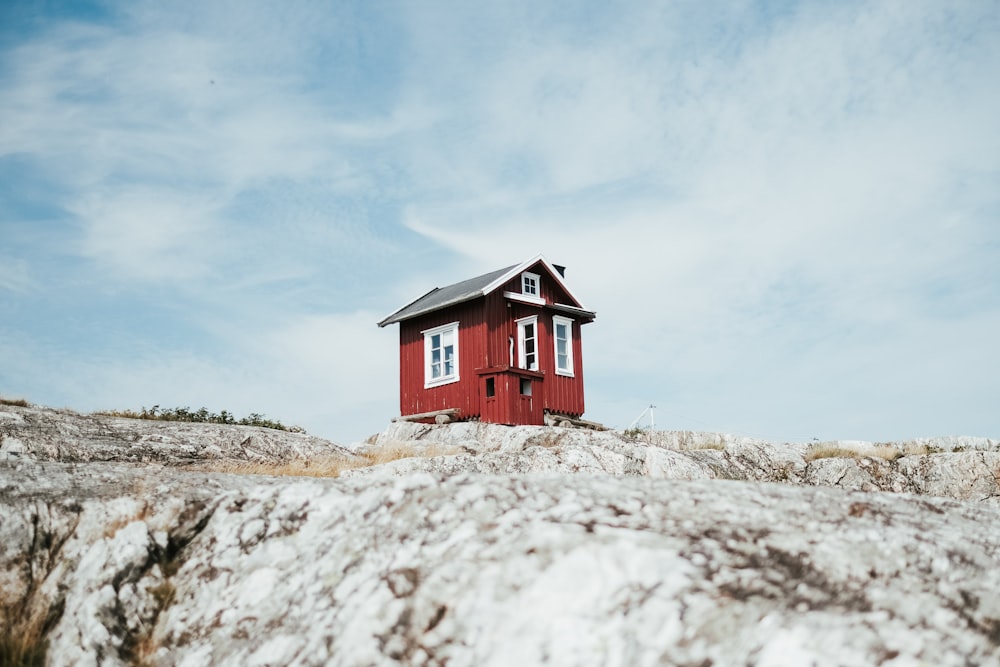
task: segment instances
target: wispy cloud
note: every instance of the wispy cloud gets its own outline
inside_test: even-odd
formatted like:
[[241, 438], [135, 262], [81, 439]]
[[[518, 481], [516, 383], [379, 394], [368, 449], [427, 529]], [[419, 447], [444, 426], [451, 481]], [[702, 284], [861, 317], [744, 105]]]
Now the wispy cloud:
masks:
[[[190, 276], [191, 261], [177, 262], [175, 251], [181, 243], [204, 245], [220, 222], [233, 226], [267, 225], [272, 209], [241, 210], [241, 220], [222, 220], [220, 213], [247, 193], [267, 194], [294, 182], [299, 200], [325, 201], [331, 192], [356, 193], [373, 184], [356, 152], [372, 142], [386, 140], [411, 122], [388, 110], [358, 118], [337, 107], [336, 92], [324, 83], [302, 77], [301, 65], [321, 43], [321, 29], [309, 23], [316, 10], [283, 18], [260, 6], [247, 6], [231, 14], [208, 11], [210, 24], [163, 12], [153, 4], [140, 4], [111, 25], [57, 23], [40, 39], [25, 43], [7, 55], [4, 102], [0, 103], [5, 129], [0, 132], [0, 153], [29, 155], [46, 166], [62, 184], [65, 198], [60, 203], [78, 219], [85, 240], [80, 248], [87, 257], [138, 279], [163, 278], [172, 265], [176, 276]], [[229, 234], [228, 244], [240, 246], [240, 234]], [[328, 27], [331, 18], [319, 11]]]
[[[185, 372], [218, 379], [202, 400], [230, 394], [314, 416], [366, 406], [394, 413], [395, 344], [373, 322], [424, 290], [543, 253], [568, 266], [571, 285], [601, 316], [585, 335], [589, 403], [592, 417], [621, 424], [652, 400], [718, 427], [880, 438], [902, 423], [996, 428], [978, 401], [1000, 395], [996, 377], [974, 370], [1000, 363], [988, 336], [1000, 319], [999, 132], [1000, 13], [988, 3], [790, 3], [777, 8], [742, 2], [722, 8], [690, 3], [590, 4], [585, 11], [545, 4], [351, 6], [217, 1], [108, 3], [101, 17], [56, 16], [4, 41], [0, 62], [0, 172], [23, 201], [0, 210], [0, 291], [22, 316], [5, 334], [12, 355], [40, 331], [59, 331], [89, 351], [103, 348], [82, 314], [59, 319], [66, 302], [100, 301], [102, 319], [182, 322], [183, 339], [123, 323], [115, 372], [79, 365], [74, 376], [119, 389], [114, 400], [155, 393], [155, 376], [182, 396]], [[36, 341], [29, 366], [0, 380], [19, 383], [46, 364], [68, 365]], [[951, 419], [920, 419], [945, 404]]]
[[[537, 247], [570, 266], [572, 280], [603, 317], [587, 336], [589, 367], [597, 376], [637, 395], [688, 402], [668, 386], [698, 387], [693, 409], [730, 423], [758, 421], [737, 405], [749, 402], [772, 423], [799, 422], [746, 393], [763, 382], [772, 403], [802, 403], [800, 382], [825, 375], [839, 387], [837, 405], [856, 406], [845, 364], [880, 393], [916, 368], [935, 369], [942, 381], [951, 375], [930, 361], [973, 344], [981, 355], [995, 356], [977, 330], [998, 320], [1000, 272], [996, 268], [1000, 133], [990, 118], [1000, 116], [1000, 97], [988, 81], [1000, 71], [996, 12], [973, 3], [955, 11], [931, 4], [884, 5], [805, 6], [766, 26], [743, 10], [718, 16], [722, 41], [686, 54], [689, 38], [670, 30], [677, 14], [622, 29], [625, 33], [572, 44], [558, 28], [519, 34], [516, 47], [474, 62], [473, 98], [459, 109], [475, 109], [473, 137], [445, 134], [423, 148], [435, 186], [458, 194], [450, 199], [414, 203], [407, 218], [410, 228], [480, 262], [522, 257]], [[995, 380], [972, 380], [967, 395], [998, 392]], [[943, 322], [938, 312], [958, 302], [965, 306]], [[856, 359], [883, 358], [867, 372]], [[741, 397], [718, 389], [727, 384], [740, 388]], [[710, 384], [721, 400], [705, 399]]]
[[27, 292], [34, 287], [34, 282], [30, 275], [27, 262], [25, 260], [9, 256], [0, 255], [0, 290], [4, 290], [12, 292], [21, 293]]

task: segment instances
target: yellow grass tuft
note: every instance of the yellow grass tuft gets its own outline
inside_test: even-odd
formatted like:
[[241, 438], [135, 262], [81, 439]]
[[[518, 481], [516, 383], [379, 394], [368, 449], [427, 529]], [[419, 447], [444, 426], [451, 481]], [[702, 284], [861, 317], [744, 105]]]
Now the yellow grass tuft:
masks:
[[16, 609], [19, 605], [4, 605], [0, 613], [4, 619], [0, 627], [0, 665], [15, 667], [41, 667], [45, 664], [48, 645], [46, 634], [53, 619], [48, 619], [45, 614], [32, 614], [19, 618]]
[[917, 453], [924, 453], [901, 448], [887, 444], [870, 446], [858, 449], [843, 447], [833, 443], [821, 443], [808, 448], [804, 456], [806, 462], [824, 458], [850, 458], [854, 459], [871, 458], [879, 458], [889, 461], [894, 461], [907, 455]]
[[461, 449], [436, 443], [422, 446], [416, 446], [409, 442], [403, 441], [391, 441], [382, 445], [373, 447], [361, 453], [361, 457], [367, 460], [369, 465], [377, 465], [407, 458], [428, 458], [452, 455], [463, 453]]
[[317, 477], [337, 477], [344, 471], [378, 465], [406, 458], [446, 456], [463, 453], [461, 449], [437, 444], [418, 446], [402, 440], [371, 447], [353, 457], [334, 456], [296, 459], [281, 463], [237, 461], [220, 461], [207, 464], [202, 468], [209, 471], [235, 474], [254, 475]]

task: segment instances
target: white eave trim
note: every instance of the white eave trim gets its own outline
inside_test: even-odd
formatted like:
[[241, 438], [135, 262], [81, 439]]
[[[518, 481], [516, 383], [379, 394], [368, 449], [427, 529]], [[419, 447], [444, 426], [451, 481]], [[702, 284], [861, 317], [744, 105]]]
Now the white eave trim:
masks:
[[519, 293], [506, 291], [503, 293], [505, 298], [516, 301], [539, 306], [545, 306], [546, 302], [543, 298], [530, 296]]
[[549, 306], [554, 310], [582, 316], [593, 319], [596, 318], [596, 312], [570, 305], [564, 304], [556, 303]]
[[580, 301], [566, 285], [559, 273], [549, 261], [541, 254], [534, 257], [511, 269], [481, 290], [483, 295], [489, 294], [514, 277], [519, 275], [528, 269], [533, 265], [540, 261], [546, 268], [552, 279], [575, 301], [581, 304], [580, 310], [589, 313], [592, 312], [583, 307]]

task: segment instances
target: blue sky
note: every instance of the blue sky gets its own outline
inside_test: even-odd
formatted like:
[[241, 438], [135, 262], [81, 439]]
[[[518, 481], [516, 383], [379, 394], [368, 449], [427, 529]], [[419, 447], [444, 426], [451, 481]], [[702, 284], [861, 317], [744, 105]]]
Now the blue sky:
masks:
[[568, 268], [568, 283], [599, 319], [583, 331], [589, 418], [625, 427], [651, 402], [663, 428], [727, 431], [778, 439], [889, 439], [941, 435], [1000, 436], [1000, 9], [992, 2], [463, 3], [459, 2], [8, 2], [0, 13], [0, 394], [83, 411], [162, 405], [262, 413], [345, 443], [378, 431], [398, 411], [396, 329], [377, 330], [375, 322], [427, 290], [543, 254]]

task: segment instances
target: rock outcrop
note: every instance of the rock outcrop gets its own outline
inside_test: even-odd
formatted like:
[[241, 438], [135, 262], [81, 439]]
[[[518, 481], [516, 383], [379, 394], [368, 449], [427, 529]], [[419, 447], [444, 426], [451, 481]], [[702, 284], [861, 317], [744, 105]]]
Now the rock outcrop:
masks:
[[142, 420], [98, 415], [84, 415], [71, 411], [32, 406], [28, 407], [0, 405], [0, 458], [11, 456], [53, 461], [74, 462], [107, 461], [146, 463], [153, 462], [177, 465], [220, 459], [266, 462], [286, 461], [290, 459], [321, 456], [350, 456], [350, 452], [332, 442], [305, 434], [248, 426]]
[[[654, 443], [612, 433], [474, 424], [439, 426], [396, 424], [355, 450], [396, 446], [418, 454], [448, 449], [456, 454], [407, 458], [325, 479], [224, 474], [196, 470], [187, 463], [234, 458], [281, 461], [289, 457], [353, 456], [349, 450], [294, 434], [267, 450], [227, 445], [248, 428], [164, 423], [117, 424], [66, 415], [46, 425], [44, 409], [2, 410], [0, 424], [6, 457], [0, 457], [0, 659], [43, 646], [51, 665], [559, 665], [954, 666], [1000, 664], [1000, 507], [996, 507], [996, 441], [971, 439], [899, 444], [909, 456], [807, 459], [808, 447], [707, 434], [661, 434]], [[167, 453], [143, 452], [161, 441]]]
[[1000, 509], [940, 499], [733, 481], [677, 481], [585, 475], [478, 475], [306, 480], [215, 475], [109, 464], [25, 463], [0, 463], [2, 571], [5, 613], [48, 618], [49, 659], [51, 664], [274, 665], [507, 665], [511, 664], [732, 665], [996, 665], [1000, 641]]
[[1000, 441], [986, 438], [940, 438], [884, 444], [880, 448], [895, 453], [889, 458], [865, 452], [880, 450], [872, 442], [824, 443], [820, 446], [858, 453], [853, 457], [810, 458], [813, 445], [769, 442], [745, 437], [706, 433], [672, 432], [655, 433], [655, 439], [631, 438], [614, 431], [600, 432], [550, 427], [510, 427], [472, 422], [442, 426], [395, 422], [367, 443], [355, 446], [357, 452], [401, 445], [420, 453], [422, 448], [449, 447], [455, 456], [409, 457], [381, 466], [345, 471], [344, 476], [389, 475], [405, 476], [420, 471], [436, 474], [585, 473], [691, 480], [722, 479], [830, 486], [851, 490], [905, 492], [1000, 504]]

